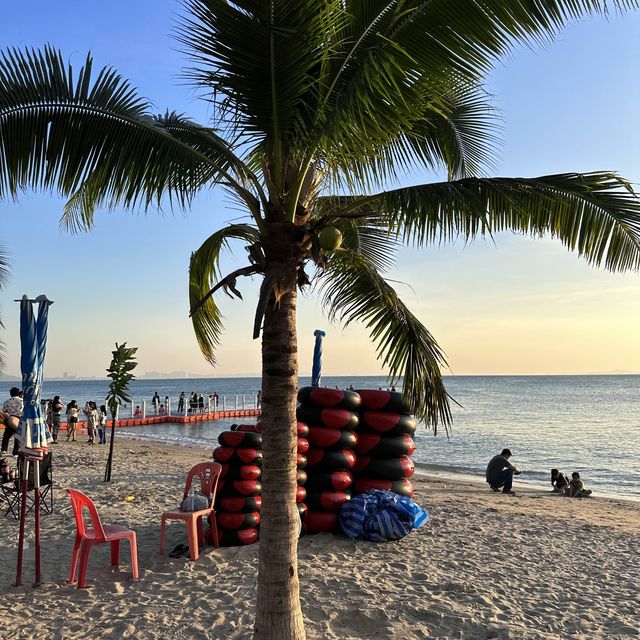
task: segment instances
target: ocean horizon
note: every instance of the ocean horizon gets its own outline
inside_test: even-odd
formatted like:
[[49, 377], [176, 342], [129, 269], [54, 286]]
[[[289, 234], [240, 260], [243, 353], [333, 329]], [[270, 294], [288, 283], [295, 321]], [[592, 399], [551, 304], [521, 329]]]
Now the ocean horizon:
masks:
[[[640, 500], [640, 476], [637, 465], [640, 454], [640, 374], [607, 374], [593, 375], [446, 376], [447, 389], [459, 405], [452, 404], [453, 424], [449, 436], [440, 428], [436, 437], [422, 424], [414, 436], [417, 448], [413, 460], [423, 468], [438, 474], [467, 477], [481, 480], [488, 460], [506, 446], [514, 452], [513, 462], [525, 471], [515, 484], [550, 488], [550, 469], [555, 467], [566, 473], [579, 471], [586, 483], [596, 493]], [[168, 395], [174, 408], [181, 391], [208, 394], [217, 393], [227, 408], [255, 406], [255, 395], [260, 388], [260, 377], [135, 379], [130, 385], [131, 407], [146, 401], [148, 408], [156, 391], [162, 400]], [[215, 448], [219, 433], [229, 428], [233, 420], [220, 420], [185, 425], [168, 423], [153, 426], [124, 428], [119, 432], [131, 437], [184, 445]], [[64, 402], [95, 400], [99, 405], [106, 395], [108, 380], [44, 380], [43, 398], [59, 395]], [[386, 376], [323, 376], [322, 385], [331, 387], [388, 388]], [[6, 398], [12, 381], [2, 381], [0, 388]], [[299, 386], [310, 385], [310, 377], [300, 376]], [[120, 415], [127, 416], [128, 407]]]

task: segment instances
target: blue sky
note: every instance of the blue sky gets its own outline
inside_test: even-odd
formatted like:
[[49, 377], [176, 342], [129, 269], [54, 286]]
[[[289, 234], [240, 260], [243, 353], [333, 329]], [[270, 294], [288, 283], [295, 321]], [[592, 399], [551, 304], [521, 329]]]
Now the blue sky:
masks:
[[[73, 236], [60, 232], [58, 224], [63, 202], [52, 194], [28, 193], [17, 203], [0, 203], [4, 241], [12, 259], [12, 277], [1, 299], [8, 372], [19, 371], [18, 305], [11, 301], [23, 295], [45, 293], [56, 302], [51, 309], [47, 364], [47, 375], [102, 376], [115, 341], [139, 346], [139, 372], [182, 372], [223, 375], [253, 374], [260, 370], [259, 342], [250, 340], [257, 282], [240, 282], [245, 302], [220, 298], [228, 325], [215, 371], [202, 359], [188, 318], [187, 269], [189, 255], [211, 233], [240, 214], [218, 192], [203, 193], [190, 212], [100, 213], [93, 233]], [[610, 274], [595, 270], [551, 240], [535, 240], [504, 234], [491, 241], [402, 253], [392, 277], [402, 283], [397, 287], [402, 297], [438, 338], [454, 374], [563, 373], [640, 371], [640, 275]], [[639, 103], [640, 17], [640, 13], [589, 19], [568, 27], [548, 46], [520, 47], [496, 66], [487, 83], [502, 117], [501, 143], [493, 175], [532, 176], [566, 171], [615, 170], [635, 183], [640, 182], [640, 130], [636, 122]], [[101, 3], [68, 1], [55, 3], [27, 0], [5, 6], [0, 28], [0, 46], [40, 46], [48, 42], [61, 49], [74, 66], [80, 66], [90, 49], [97, 67], [111, 63], [160, 111], [176, 109], [203, 123], [208, 119], [207, 107], [179, 77], [186, 62], [171, 34], [180, 8], [171, 0]], [[299, 307], [300, 371], [309, 371], [315, 327], [327, 330], [323, 371], [328, 375], [376, 374], [382, 371], [365, 329], [354, 325], [345, 331], [327, 323], [313, 295], [306, 295]], [[225, 266], [229, 271], [241, 264], [245, 252], [239, 244]], [[406, 181], [432, 181], [438, 176], [411, 176]]]

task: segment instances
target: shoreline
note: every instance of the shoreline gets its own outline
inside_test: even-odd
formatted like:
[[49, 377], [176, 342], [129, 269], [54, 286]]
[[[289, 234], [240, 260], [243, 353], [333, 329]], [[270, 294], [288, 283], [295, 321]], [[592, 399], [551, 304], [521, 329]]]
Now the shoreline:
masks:
[[[523, 491], [512, 497], [493, 493], [479, 483], [445, 481], [421, 473], [415, 476], [416, 502], [430, 511], [430, 521], [403, 540], [380, 544], [355, 541], [331, 533], [302, 537], [298, 546], [302, 606], [309, 640], [394, 640], [402, 638], [521, 640], [615, 640], [640, 636], [639, 597], [635, 587], [640, 569], [640, 508], [638, 504], [600, 498], [572, 500], [550, 492]], [[245, 639], [251, 638], [259, 543], [245, 547], [203, 548], [198, 562], [158, 555], [160, 514], [178, 504], [187, 470], [196, 462], [210, 459], [208, 448], [170, 445], [116, 438], [112, 483], [101, 482], [109, 446], [88, 446], [82, 442], [54, 448], [55, 513], [42, 517], [42, 584], [36, 596], [30, 582], [33, 577], [33, 513], [28, 517], [23, 587], [14, 588], [18, 523], [10, 516], [0, 519], [0, 617], [13, 638], [133, 638], [160, 640], [170, 637]], [[130, 581], [129, 551], [125, 544], [119, 569], [109, 567], [109, 550], [99, 546], [92, 552], [84, 591], [67, 584], [75, 526], [64, 486], [83, 490], [93, 499], [104, 522], [130, 527], [137, 532], [140, 581]], [[167, 552], [187, 538], [183, 525], [173, 523], [167, 530]], [[56, 604], [40, 608], [32, 615], [35, 596]]]

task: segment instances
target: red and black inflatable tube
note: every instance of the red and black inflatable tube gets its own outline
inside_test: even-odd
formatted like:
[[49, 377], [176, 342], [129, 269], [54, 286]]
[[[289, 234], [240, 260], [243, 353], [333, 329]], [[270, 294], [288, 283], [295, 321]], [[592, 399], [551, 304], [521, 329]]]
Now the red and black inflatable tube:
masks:
[[349, 429], [351, 430], [356, 429], [360, 421], [357, 413], [344, 409], [322, 408], [303, 405], [299, 405], [297, 409], [297, 419], [302, 422], [310, 426], [321, 426], [338, 429]]
[[262, 468], [256, 465], [240, 465], [225, 463], [222, 465], [221, 478], [226, 478], [234, 480], [240, 479], [241, 480], [261, 480]]
[[369, 389], [360, 389], [355, 392], [360, 396], [362, 409], [367, 410], [391, 412], [405, 414], [410, 414], [409, 408], [403, 400], [401, 392], [397, 392]]
[[359, 395], [355, 391], [337, 389], [322, 387], [301, 387], [298, 392], [298, 402], [305, 405], [309, 405], [327, 408], [341, 408], [356, 412], [361, 406], [361, 400]]
[[219, 529], [233, 530], [251, 528], [257, 527], [260, 523], [260, 512], [229, 512], [219, 511], [216, 515], [216, 519]]
[[305, 487], [309, 496], [313, 493], [317, 493], [325, 491], [342, 491], [350, 487], [353, 481], [353, 477], [351, 473], [347, 471], [333, 471], [329, 472], [318, 472], [310, 473]]
[[[241, 546], [252, 544], [256, 542], [259, 538], [259, 531], [255, 528], [251, 528], [247, 529], [231, 530], [218, 529], [218, 533], [219, 543], [222, 547]], [[205, 536], [208, 543], [210, 544], [214, 544], [213, 535], [209, 528]]]
[[339, 529], [338, 516], [337, 512], [316, 511], [308, 510], [304, 519], [304, 523], [307, 533], [311, 534], [335, 531]]
[[306, 503], [308, 507], [316, 511], [321, 510], [334, 512], [339, 510], [344, 503], [350, 499], [352, 495], [350, 491], [323, 491], [309, 494], [306, 500]]
[[306, 469], [310, 470], [315, 468], [323, 470], [348, 470], [353, 468], [356, 463], [356, 454], [351, 450], [342, 450], [330, 451], [320, 448], [310, 448], [307, 454], [308, 465]]
[[303, 454], [307, 453], [310, 447], [310, 443], [307, 439], [302, 437], [298, 437], [297, 444], [297, 453], [302, 454]]
[[234, 513], [259, 511], [261, 508], [262, 500], [261, 496], [246, 497], [232, 496], [226, 497], [216, 497], [216, 505], [218, 509], [225, 511]]
[[307, 492], [305, 487], [300, 485], [298, 485], [296, 489], [296, 502], [298, 503], [305, 502], [307, 496]]
[[357, 459], [354, 471], [369, 478], [378, 478], [386, 480], [401, 480], [405, 478], [411, 478], [415, 472], [415, 466], [409, 457], [405, 456], [398, 458], [375, 458], [359, 455]]
[[379, 458], [397, 458], [405, 455], [410, 456], [415, 452], [415, 444], [413, 439], [408, 435], [388, 436], [372, 432], [358, 431], [358, 444], [354, 447], [354, 451], [359, 455], [366, 455]]
[[341, 449], [354, 449], [357, 443], [357, 436], [354, 431], [337, 429], [325, 427], [318, 427], [314, 426], [309, 428], [309, 434], [308, 439], [311, 446], [332, 450]]
[[410, 415], [386, 412], [374, 411], [366, 411], [361, 414], [361, 427], [371, 431], [383, 434], [388, 436], [407, 435], [411, 436], [415, 433], [417, 426], [416, 422]]
[[231, 431], [253, 432], [260, 433], [261, 430], [259, 424], [239, 424], [231, 426]]
[[242, 431], [225, 431], [218, 435], [218, 442], [223, 446], [243, 448], [262, 448], [262, 435], [256, 432]]
[[297, 453], [297, 468], [302, 469], [306, 468], [307, 464], [308, 464], [307, 457], [306, 455], [299, 453]]
[[262, 461], [262, 452], [256, 449], [250, 448], [222, 447], [217, 447], [213, 452], [213, 457], [216, 462], [243, 465], [250, 464], [261, 465]]
[[408, 497], [413, 497], [413, 486], [408, 479], [398, 480], [388, 480], [368, 478], [357, 478], [354, 484], [355, 488], [354, 495], [358, 493], [362, 493], [370, 489], [377, 489], [391, 491], [400, 495]]
[[306, 470], [298, 469], [296, 473], [296, 477], [297, 483], [300, 486], [305, 485], [307, 481], [308, 478]]
[[219, 482], [217, 493], [221, 497], [233, 496], [240, 497], [251, 497], [261, 495], [262, 490], [262, 486], [259, 481], [251, 480], [239, 480], [221, 479]]
[[307, 437], [309, 432], [309, 428], [308, 425], [302, 422], [297, 422], [297, 436], [306, 438]]

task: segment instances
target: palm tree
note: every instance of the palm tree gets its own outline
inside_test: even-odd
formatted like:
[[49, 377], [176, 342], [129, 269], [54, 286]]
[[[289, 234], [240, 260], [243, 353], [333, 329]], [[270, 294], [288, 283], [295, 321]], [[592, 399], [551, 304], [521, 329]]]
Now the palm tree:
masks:
[[[403, 379], [403, 393], [412, 410], [434, 428], [450, 423], [449, 401], [440, 372], [446, 361], [434, 338], [402, 302], [384, 275], [400, 243], [418, 246], [510, 230], [535, 236], [550, 234], [591, 263], [615, 271], [640, 267], [640, 202], [627, 182], [612, 172], [571, 173], [533, 178], [486, 178], [481, 172], [494, 152], [495, 122], [481, 84], [490, 65], [516, 42], [547, 40], [568, 21], [607, 8], [602, 0], [296, 0], [185, 0], [178, 37], [194, 63], [187, 76], [212, 104], [215, 128], [202, 126], [177, 113], [153, 116], [147, 103], [113, 69], [105, 68], [93, 79], [91, 57], [76, 74], [55, 49], [6, 51], [0, 61], [0, 197], [14, 196], [26, 188], [54, 189], [68, 197], [62, 221], [70, 229], [90, 229], [97, 207], [151, 208], [165, 201], [186, 208], [198, 191], [216, 185], [230, 193], [246, 212], [248, 221], [215, 231], [191, 256], [189, 290], [195, 333], [205, 357], [212, 363], [222, 334], [222, 316], [212, 293], [220, 289], [236, 296], [238, 277], [252, 275], [262, 278], [253, 336], [262, 335], [263, 500], [255, 639], [304, 638], [299, 596], [295, 499], [297, 354], [296, 309], [298, 290], [313, 282], [331, 319], [364, 322], [393, 382]], [[384, 189], [414, 168], [447, 170], [449, 181], [408, 187]], [[248, 265], [226, 275], [220, 272], [220, 255], [232, 240], [241, 240], [248, 250]], [[618, 0], [620, 9], [636, 6], [636, 0]]]

